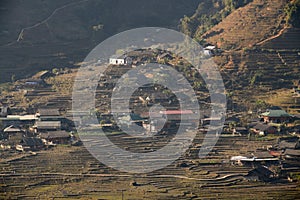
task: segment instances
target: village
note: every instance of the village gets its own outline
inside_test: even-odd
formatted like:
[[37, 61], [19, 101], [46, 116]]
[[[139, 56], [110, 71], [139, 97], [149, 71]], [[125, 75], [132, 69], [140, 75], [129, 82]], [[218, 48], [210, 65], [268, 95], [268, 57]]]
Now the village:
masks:
[[[244, 142], [253, 141], [264, 145], [247, 149], [248, 154], [231, 153], [230, 157], [222, 158], [222, 162], [227, 162], [234, 166], [243, 166], [250, 170], [243, 177], [249, 180], [263, 181], [288, 180], [293, 181], [298, 179], [290, 175], [299, 171], [300, 147], [300, 114], [293, 115], [276, 106], [271, 106], [250, 115], [230, 110], [227, 112], [223, 130], [220, 134], [222, 139], [229, 140], [239, 138]], [[14, 99], [13, 95], [2, 99], [0, 110], [1, 137], [1, 159], [8, 159], [11, 152], [19, 152], [18, 154], [29, 152], [36, 153], [62, 145], [75, 146], [82, 145], [73, 123], [83, 123], [84, 117], [73, 113], [70, 109], [70, 93], [65, 95], [57, 94], [51, 96], [58, 97], [57, 101], [47, 99], [45, 103], [40, 101], [40, 105], [31, 105], [25, 111], [9, 105]], [[146, 134], [155, 132], [160, 129], [158, 136], [171, 137], [180, 123], [188, 125], [198, 123], [193, 119], [194, 110], [181, 110], [175, 96], [166, 88], [156, 85], [142, 86], [134, 95], [130, 102], [131, 113], [119, 107], [118, 119], [127, 126], [134, 124], [144, 128]], [[111, 57], [109, 61], [110, 68], [101, 78], [97, 91], [97, 108], [94, 112], [98, 115], [99, 124], [91, 124], [89, 129], [100, 128], [109, 133], [114, 133], [112, 139], [121, 146], [131, 150], [135, 149], [130, 141], [122, 142], [122, 132], [109, 113], [111, 92], [117, 79], [126, 71], [149, 62], [154, 62], [176, 66], [178, 70], [184, 71], [185, 64], [168, 52], [141, 50], [121, 57]], [[72, 68], [61, 72], [55, 72], [43, 71], [31, 78], [19, 81], [14, 87], [15, 91], [23, 93], [28, 96], [43, 96], [39, 95], [53, 89], [46, 82], [51, 78], [72, 74]], [[207, 94], [204, 86], [198, 86], [197, 91], [201, 114], [197, 135], [192, 148], [187, 154], [197, 157], [194, 151], [198, 151], [201, 146], [198, 142], [204, 137], [212, 120], [221, 120], [209, 117], [211, 111], [207, 100]], [[149, 120], [150, 115], [165, 118], [165, 125]], [[143, 148], [147, 153], [163, 146], [164, 142]], [[158, 103], [167, 110], [157, 110], [149, 114], [149, 107]], [[208, 46], [204, 51], [207, 56], [217, 53], [214, 46]], [[193, 75], [190, 79], [192, 83], [199, 81], [198, 75]], [[220, 150], [217, 145], [211, 154], [217, 154]], [[300, 88], [292, 88], [296, 95]], [[124, 105], [123, 100], [118, 99], [120, 106]], [[178, 166], [189, 166], [185, 163]], [[145, 141], [139, 141], [142, 146]], [[186, 75], [192, 73], [185, 71]], [[137, 149], [142, 148], [138, 145]]]

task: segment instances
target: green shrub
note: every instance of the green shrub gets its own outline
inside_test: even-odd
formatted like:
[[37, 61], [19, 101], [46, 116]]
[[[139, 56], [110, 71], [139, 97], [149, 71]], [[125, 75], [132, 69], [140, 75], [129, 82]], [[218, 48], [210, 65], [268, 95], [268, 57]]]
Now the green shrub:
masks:
[[285, 8], [286, 18], [286, 23], [292, 25], [294, 27], [300, 27], [300, 0], [297, 0], [289, 2]]

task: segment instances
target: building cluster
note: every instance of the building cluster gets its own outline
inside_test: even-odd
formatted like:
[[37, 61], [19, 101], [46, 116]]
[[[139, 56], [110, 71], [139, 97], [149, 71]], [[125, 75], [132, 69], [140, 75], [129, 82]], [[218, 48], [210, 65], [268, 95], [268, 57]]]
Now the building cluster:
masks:
[[2, 129], [0, 131], [0, 144], [2, 149], [13, 149], [21, 151], [31, 151], [40, 150], [47, 147], [54, 146], [58, 144], [70, 144], [74, 141], [74, 137], [70, 131], [70, 122], [65, 117], [61, 115], [58, 109], [38, 109], [36, 113], [23, 115], [13, 115], [8, 113], [8, 108], [4, 106], [1, 107], [2, 112], [0, 120]]
[[[275, 179], [278, 174], [271, 168], [280, 166], [281, 170], [290, 170], [299, 162], [300, 154], [300, 145], [299, 141], [300, 125], [292, 125], [295, 121], [300, 120], [300, 115], [292, 115], [277, 107], [270, 108], [259, 114], [256, 119], [251, 119], [247, 124], [242, 123], [241, 115], [235, 113], [227, 114], [221, 113], [220, 117], [212, 118], [210, 105], [206, 103], [210, 96], [205, 96], [205, 92], [195, 91], [199, 101], [200, 112], [193, 111], [193, 105], [187, 105], [183, 110], [173, 93], [185, 93], [179, 87], [178, 91], [171, 91], [158, 85], [139, 86], [128, 101], [122, 97], [112, 99], [111, 94], [117, 81], [124, 74], [131, 69], [149, 62], [154, 62], [173, 65], [175, 61], [174, 56], [167, 52], [153, 52], [145, 50], [139, 52], [132, 52], [125, 56], [114, 56], [109, 59], [110, 68], [100, 76], [100, 81], [96, 91], [95, 105], [99, 124], [90, 124], [91, 129], [99, 126], [108, 131], [121, 131], [121, 127], [129, 128], [133, 125], [138, 125], [145, 134], [165, 134], [174, 133], [181, 126], [185, 129], [192, 127], [204, 134], [211, 128], [209, 124], [217, 124], [221, 121], [225, 121], [222, 131], [215, 134], [235, 136], [248, 136], [249, 139], [271, 135], [281, 136], [294, 135], [285, 139], [280, 139], [276, 144], [264, 151], [258, 150], [250, 155], [238, 155], [231, 158], [232, 164], [255, 167], [247, 175], [248, 180], [266, 180]], [[35, 151], [61, 144], [79, 144], [72, 132], [75, 123], [80, 126], [85, 123], [85, 114], [68, 112], [63, 116], [59, 109], [49, 107], [37, 109], [29, 114], [15, 115], [6, 105], [0, 105], [0, 148], [5, 149], [14, 149], [18, 151]], [[50, 73], [44, 72], [34, 78], [26, 81], [19, 89], [26, 88], [43, 88], [44, 79]], [[208, 56], [218, 53], [215, 46], [207, 46], [203, 51]], [[126, 79], [128, 87], [136, 83], [137, 77], [133, 76]], [[152, 73], [141, 73], [140, 78], [154, 77], [155, 73], [159, 74], [159, 70]], [[113, 100], [116, 112], [114, 119], [110, 107]], [[157, 109], [151, 110], [152, 105], [159, 105]], [[126, 91], [126, 85], [122, 88]]]

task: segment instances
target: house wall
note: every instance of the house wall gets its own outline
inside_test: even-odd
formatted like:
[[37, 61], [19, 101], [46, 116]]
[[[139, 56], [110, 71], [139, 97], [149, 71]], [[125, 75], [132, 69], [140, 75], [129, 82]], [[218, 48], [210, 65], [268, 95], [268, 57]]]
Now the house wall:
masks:
[[110, 58], [110, 64], [119, 65], [124, 65], [125, 63], [125, 59], [118, 59]]
[[18, 143], [22, 140], [23, 136], [24, 133], [22, 132], [12, 132], [14, 133], [9, 133], [8, 136], [8, 140], [13, 143]]
[[272, 117], [264, 116], [266, 117], [262, 117], [264, 118], [264, 122], [269, 122], [280, 123], [287, 122], [289, 118], [285, 117]]
[[49, 141], [54, 143], [57, 144], [68, 144], [70, 140], [70, 138], [62, 137], [64, 138], [57, 138], [49, 139]]
[[0, 107], [0, 117], [6, 117], [7, 115], [7, 107]]

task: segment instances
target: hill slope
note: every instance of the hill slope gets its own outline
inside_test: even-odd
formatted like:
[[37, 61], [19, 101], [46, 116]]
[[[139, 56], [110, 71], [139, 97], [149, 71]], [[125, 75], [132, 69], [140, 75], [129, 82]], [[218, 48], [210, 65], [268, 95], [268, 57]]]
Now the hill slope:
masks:
[[250, 47], [267, 38], [274, 35], [280, 31], [284, 27], [285, 21], [285, 16], [284, 9], [286, 5], [286, 0], [254, 0], [254, 1], [245, 6], [238, 9], [233, 12], [220, 23], [214, 27], [202, 36], [204, 40], [205, 39], [209, 42], [215, 44], [224, 49]]
[[178, 0], [153, 0], [149, 1], [143, 0], [66, 0], [55, 1], [33, 0], [24, 1], [20, 0], [14, 1], [5, 0], [0, 2], [0, 22], [1, 26], [0, 37], [0, 82], [10, 81], [11, 76], [15, 74], [17, 78], [32, 75], [39, 70], [71, 66], [75, 62], [82, 61], [89, 51], [105, 39], [119, 32], [134, 28], [148, 26], [156, 26], [176, 29], [181, 18], [186, 14], [190, 15], [194, 12], [201, 0], [190, 1]]
[[[299, 70], [300, 62], [299, 48], [300, 50], [299, 28], [291, 27], [297, 25], [294, 20], [299, 18], [299, 7], [295, 6], [300, 1], [272, 0], [254, 0], [234, 10], [226, 17], [222, 21], [200, 36], [196, 34], [193, 36], [199, 41], [216, 45], [224, 51], [218, 54], [213, 58], [220, 67], [227, 90], [236, 104], [243, 105], [243, 110], [251, 108], [259, 99], [267, 99], [273, 93], [287, 94], [286, 97], [279, 94], [278, 98], [290, 99], [290, 90], [294, 85], [295, 81], [299, 80], [300, 74]], [[300, 112], [300, 106], [299, 101], [289, 101], [285, 102], [273, 99], [272, 103], [277, 102], [277, 105], [286, 108], [294, 107], [293, 112]], [[211, 15], [208, 21], [212, 21], [215, 15]], [[199, 23], [198, 29], [203, 27], [203, 24]], [[193, 23], [190, 28], [197, 29]], [[293, 10], [291, 15], [290, 10]]]

